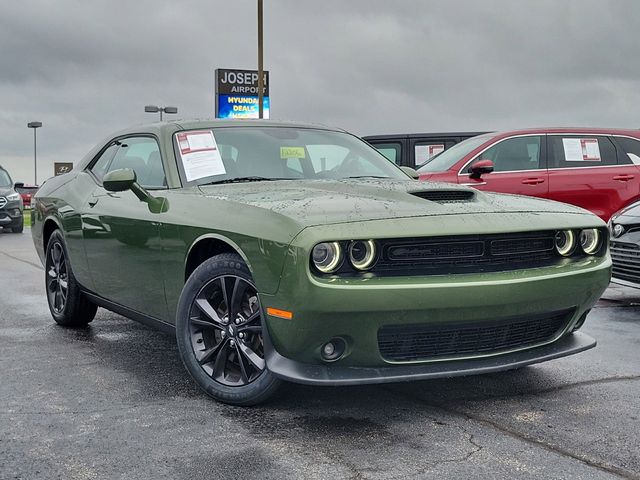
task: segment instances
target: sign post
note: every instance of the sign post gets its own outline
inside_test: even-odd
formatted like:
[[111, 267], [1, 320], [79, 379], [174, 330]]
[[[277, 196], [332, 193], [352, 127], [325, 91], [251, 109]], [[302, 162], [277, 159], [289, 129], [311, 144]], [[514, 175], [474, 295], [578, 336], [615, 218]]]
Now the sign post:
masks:
[[258, 96], [259, 114], [259, 118], [263, 119], [263, 90], [264, 86], [263, 81], [263, 72], [264, 74], [263, 65], [263, 0], [258, 0]]
[[[263, 118], [269, 118], [270, 103], [269, 98], [269, 71], [263, 71], [262, 82], [260, 82], [258, 71], [254, 70], [224, 69], [215, 69], [216, 78], [215, 99], [215, 118], [261, 118], [259, 105], [263, 107]], [[262, 94], [262, 105], [260, 101], [260, 84], [263, 83]]]

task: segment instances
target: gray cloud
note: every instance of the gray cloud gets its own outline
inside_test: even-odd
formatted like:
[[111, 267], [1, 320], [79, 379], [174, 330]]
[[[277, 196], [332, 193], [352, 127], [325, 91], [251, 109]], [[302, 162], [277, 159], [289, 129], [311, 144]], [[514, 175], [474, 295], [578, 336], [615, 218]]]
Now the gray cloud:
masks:
[[[640, 63], [637, 59], [636, 29], [640, 21], [640, 4], [634, 0], [498, 1], [324, 1], [266, 0], [265, 5], [265, 65], [271, 72], [272, 117], [336, 124], [360, 134], [409, 131], [478, 130], [547, 125], [592, 125], [640, 127], [636, 112], [640, 99]], [[5, 1], [0, 8], [0, 129], [0, 163], [10, 169], [16, 179], [32, 181], [32, 136], [25, 123], [37, 119], [46, 124], [39, 131], [39, 170], [50, 176], [53, 160], [77, 162], [88, 149], [113, 130], [155, 118], [141, 110], [148, 103], [177, 105], [182, 117], [209, 117], [213, 115], [213, 70], [217, 67], [252, 68], [256, 62], [255, 1], [124, 1], [28, 0], [18, 3]]]

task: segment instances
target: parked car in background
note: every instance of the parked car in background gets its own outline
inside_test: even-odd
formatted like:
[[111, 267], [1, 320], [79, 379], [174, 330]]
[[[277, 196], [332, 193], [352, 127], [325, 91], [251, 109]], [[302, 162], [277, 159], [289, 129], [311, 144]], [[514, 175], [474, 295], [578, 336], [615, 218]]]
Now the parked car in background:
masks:
[[398, 165], [414, 168], [420, 167], [442, 152], [468, 138], [479, 135], [486, 132], [450, 132], [446, 133], [429, 133], [407, 134], [375, 135], [362, 138], [375, 148], [388, 159]]
[[610, 280], [607, 225], [600, 218], [574, 206], [528, 198], [510, 198], [457, 185], [418, 183], [360, 139], [343, 131], [306, 125], [268, 121], [222, 120], [153, 124], [115, 133], [94, 149], [70, 173], [49, 179], [34, 197], [32, 237], [43, 266], [49, 309], [56, 323], [77, 328], [92, 322], [98, 306], [174, 332], [184, 365], [200, 387], [212, 397], [231, 404], [252, 405], [268, 398], [283, 380], [316, 385], [349, 385], [401, 381], [497, 372], [576, 353], [595, 346], [595, 340], [578, 331]]
[[640, 199], [640, 130], [569, 128], [549, 128], [521, 130], [486, 134], [471, 138], [452, 147], [419, 169], [420, 180], [451, 182], [491, 191], [527, 195], [555, 200], [575, 205], [590, 210], [607, 222], [613, 213]]
[[613, 282], [637, 288], [640, 288], [640, 203], [635, 203], [612, 215], [609, 225], [611, 233], [610, 250], [613, 264], [612, 277]]
[[24, 220], [23, 217], [23, 203], [20, 194], [15, 191], [13, 182], [7, 170], [0, 166], [0, 227], [5, 231], [16, 233], [22, 233]]
[[32, 197], [37, 191], [39, 187], [35, 186], [26, 185], [22, 183], [16, 183], [15, 188], [16, 192], [20, 194], [25, 208], [31, 208], [31, 201]]

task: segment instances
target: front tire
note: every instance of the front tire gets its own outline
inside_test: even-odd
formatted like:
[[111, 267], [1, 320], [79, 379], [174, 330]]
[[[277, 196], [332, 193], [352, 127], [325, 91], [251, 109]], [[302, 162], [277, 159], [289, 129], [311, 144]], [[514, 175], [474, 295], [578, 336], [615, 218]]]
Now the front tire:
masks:
[[47, 245], [45, 264], [45, 283], [49, 308], [52, 316], [58, 324], [67, 327], [83, 327], [92, 321], [98, 308], [82, 292], [73, 274], [63, 236], [59, 230], [55, 230], [52, 234]]
[[263, 402], [275, 393], [281, 382], [266, 368], [262, 330], [264, 326], [258, 295], [247, 266], [239, 256], [234, 254], [221, 254], [206, 260], [194, 271], [187, 281], [180, 297], [176, 321], [176, 332], [178, 349], [182, 360], [187, 370], [202, 390], [215, 399], [228, 404], [248, 406]]

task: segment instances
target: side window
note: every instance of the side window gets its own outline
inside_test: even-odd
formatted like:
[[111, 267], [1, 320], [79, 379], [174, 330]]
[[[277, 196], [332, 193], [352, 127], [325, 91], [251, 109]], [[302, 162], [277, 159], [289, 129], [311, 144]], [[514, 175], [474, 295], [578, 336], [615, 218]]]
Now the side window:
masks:
[[594, 167], [608, 165], [617, 165], [617, 159], [616, 150], [611, 140], [605, 136], [579, 135], [549, 135], [548, 140], [550, 155], [550, 168], [565, 168]]
[[132, 137], [119, 140], [116, 142], [120, 147], [117, 152], [110, 165], [108, 171], [118, 170], [124, 168], [130, 168], [135, 171], [138, 183], [143, 187], [156, 188], [161, 188], [166, 187], [166, 182], [164, 170], [158, 145], [155, 139], [148, 137]]
[[491, 160], [494, 164], [494, 171], [499, 172], [527, 170], [531, 170], [543, 168], [540, 160], [541, 146], [541, 136], [526, 136], [507, 139], [495, 145], [478, 156], [477, 160]]
[[100, 156], [94, 163], [90, 170], [97, 179], [101, 182], [105, 174], [110, 162], [118, 148], [118, 144], [112, 143]]
[[615, 137], [615, 140], [622, 149], [622, 151], [618, 157], [618, 163], [623, 164], [632, 164], [640, 165], [640, 140], [628, 138], [629, 137]]
[[398, 143], [388, 143], [384, 144], [372, 144], [373, 147], [389, 160], [394, 163], [399, 164], [401, 160], [401, 145]]

